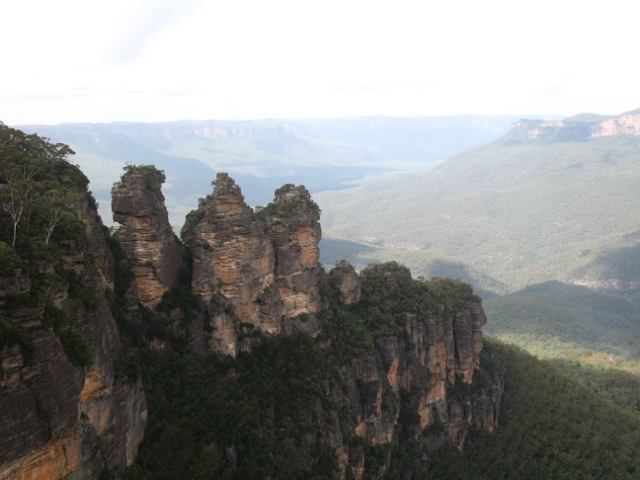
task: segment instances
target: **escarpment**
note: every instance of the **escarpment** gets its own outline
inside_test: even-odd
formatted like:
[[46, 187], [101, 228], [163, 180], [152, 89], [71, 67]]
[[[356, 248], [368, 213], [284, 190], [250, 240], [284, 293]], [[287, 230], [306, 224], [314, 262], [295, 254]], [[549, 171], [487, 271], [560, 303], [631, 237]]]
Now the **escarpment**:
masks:
[[168, 215], [161, 189], [165, 179], [164, 173], [151, 166], [126, 166], [126, 172], [112, 190], [112, 208], [114, 220], [122, 225], [114, 234], [130, 261], [138, 297], [143, 305], [150, 308], [155, 307], [167, 291], [178, 286], [179, 276], [182, 259], [182, 253], [168, 220]]
[[[129, 167], [113, 190], [113, 215], [121, 225], [112, 238], [102, 224], [84, 175], [66, 162], [47, 166], [50, 175], [76, 192], [61, 225], [45, 248], [32, 248], [39, 232], [12, 247], [0, 243], [0, 365], [0, 479], [120, 478], [131, 465], [138, 474], [154, 462], [164, 465], [155, 442], [187, 441], [193, 452], [170, 459], [181, 466], [177, 478], [191, 478], [204, 472], [213, 478], [336, 478], [345, 479], [414, 478], [442, 446], [462, 448], [471, 431], [497, 429], [503, 388], [500, 373], [482, 358], [482, 328], [486, 321], [481, 304], [468, 285], [449, 280], [416, 281], [407, 269], [394, 263], [371, 266], [359, 273], [345, 261], [326, 273], [319, 262], [320, 212], [305, 187], [286, 185], [276, 191], [272, 203], [255, 211], [246, 204], [239, 187], [226, 173], [217, 174], [213, 191], [190, 213], [182, 230], [183, 245], [174, 237], [161, 190], [165, 175], [151, 166]], [[141, 461], [135, 462], [147, 422], [147, 399], [152, 413], [150, 421], [163, 423], [140, 448]], [[147, 398], [136, 368], [149, 380]], [[33, 212], [33, 226], [45, 223]], [[401, 452], [413, 452], [409, 463]], [[9, 231], [2, 217], [2, 235]], [[175, 424], [165, 417], [179, 416]], [[198, 369], [205, 373], [196, 383]]]
[[93, 198], [86, 190], [88, 181], [76, 168], [60, 159], [45, 161], [33, 158], [33, 189], [71, 189], [70, 201], [48, 244], [42, 243], [41, 220], [49, 213], [48, 205], [34, 203], [29, 210], [30, 227], [19, 230], [18, 241], [10, 254], [7, 244], [1, 244], [4, 253], [3, 262], [10, 256], [14, 269], [1, 268], [0, 277], [0, 308], [0, 477], [5, 480], [26, 479], [96, 478], [109, 472], [119, 476], [134, 460], [145, 430], [147, 410], [144, 392], [140, 380], [124, 381], [117, 373], [122, 346], [118, 328], [110, 309], [110, 298], [114, 283], [114, 260]]
[[[483, 429], [492, 432], [498, 427], [503, 384], [498, 373], [480, 362], [483, 343], [481, 329], [486, 321], [480, 302], [467, 285], [451, 280], [434, 280], [425, 283], [412, 280], [408, 269], [393, 263], [368, 267], [357, 277], [362, 289], [361, 298], [357, 303], [345, 304], [345, 276], [353, 275], [346, 263], [341, 263], [328, 274], [334, 303], [326, 314], [324, 327], [332, 347], [348, 354], [341, 386], [334, 391], [338, 403], [352, 413], [348, 423], [354, 436], [363, 441], [364, 445], [354, 442], [337, 446], [343, 475], [347, 470], [361, 473], [354, 478], [381, 478], [393, 466], [392, 451], [412, 445], [427, 458], [444, 445], [451, 445], [461, 449], [470, 431]], [[359, 342], [343, 345], [348, 329], [342, 332], [340, 323], [353, 315], [361, 320], [355, 324], [372, 336], [364, 335]], [[386, 455], [374, 474], [364, 475], [367, 458], [367, 446], [383, 448]], [[413, 478], [407, 465], [406, 478]], [[353, 285], [356, 280], [350, 279], [347, 284]]]

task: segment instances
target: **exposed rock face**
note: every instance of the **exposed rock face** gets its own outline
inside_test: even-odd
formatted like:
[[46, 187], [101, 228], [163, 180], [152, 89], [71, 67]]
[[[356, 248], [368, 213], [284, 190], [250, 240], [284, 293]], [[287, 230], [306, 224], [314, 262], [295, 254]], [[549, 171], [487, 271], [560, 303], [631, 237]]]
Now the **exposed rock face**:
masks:
[[330, 271], [329, 278], [331, 283], [340, 293], [340, 298], [341, 302], [347, 305], [357, 303], [360, 301], [361, 295], [361, 282], [353, 266], [343, 259]]
[[[461, 449], [472, 430], [495, 431], [498, 427], [503, 385], [499, 374], [488, 366], [481, 368], [480, 359], [483, 343], [481, 328], [486, 319], [479, 301], [466, 286], [452, 281], [436, 280], [419, 286], [411, 277], [408, 270], [393, 263], [368, 267], [361, 272], [358, 281], [362, 283], [360, 303], [337, 307], [344, 314], [336, 316], [334, 321], [347, 321], [350, 315], [370, 318], [374, 346], [350, 354], [350, 360], [329, 379], [327, 389], [329, 402], [321, 402], [309, 409], [313, 418], [308, 423], [318, 426], [297, 447], [295, 454], [298, 458], [307, 458], [310, 466], [317, 457], [317, 451], [333, 450], [339, 468], [339, 479], [382, 479], [390, 467], [392, 451], [414, 445], [416, 465], [425, 466], [438, 450], [448, 445]], [[353, 269], [346, 262], [339, 264], [326, 278], [337, 299], [342, 303], [341, 279], [353, 275]], [[408, 464], [401, 479], [424, 478]], [[401, 297], [410, 298], [404, 312], [397, 302]], [[386, 317], [376, 321], [375, 316]]]
[[[247, 324], [268, 334], [276, 334], [291, 328], [286, 321], [302, 314], [316, 314], [320, 307], [317, 277], [320, 271], [318, 243], [320, 239], [319, 210], [304, 187], [285, 186], [277, 191], [274, 202], [257, 214], [245, 203], [240, 189], [226, 173], [219, 173], [215, 181], [213, 194], [202, 200], [197, 210], [190, 213], [182, 232], [183, 239], [192, 253], [193, 263], [192, 288], [207, 311], [212, 333], [212, 341], [208, 343], [215, 351], [235, 355], [240, 347], [238, 337], [242, 324]], [[216, 295], [220, 295], [230, 302], [236, 321], [227, 313], [221, 316], [218, 308], [209, 306]], [[312, 321], [306, 325], [317, 325]]]
[[[146, 425], [146, 404], [142, 385], [125, 383], [116, 379], [115, 367], [121, 348], [117, 326], [107, 305], [105, 289], [113, 287], [113, 259], [104, 238], [103, 227], [95, 207], [95, 201], [84, 191], [80, 192], [75, 211], [86, 227], [86, 232], [77, 239], [57, 242], [61, 254], [53, 263], [39, 264], [40, 272], [52, 274], [54, 270], [60, 274], [52, 279], [43, 301], [34, 306], [21, 300], [31, 288], [28, 282], [21, 282], [21, 291], [3, 290], [0, 304], [5, 306], [4, 314], [24, 332], [24, 345], [12, 344], [0, 349], [0, 479], [27, 479], [98, 478], [106, 468], [118, 473], [133, 462]], [[90, 358], [88, 367], [75, 366], [52, 325], [62, 331], [74, 331], [87, 348]], [[75, 292], [82, 288], [92, 296], [79, 297]]]
[[152, 308], [158, 304], [166, 291], [177, 286], [182, 258], [181, 248], [175, 238], [168, 220], [168, 215], [161, 189], [165, 179], [164, 173], [151, 166], [129, 166], [119, 182], [112, 188], [112, 208], [114, 220], [122, 225], [115, 235], [129, 259], [135, 279], [137, 294], [142, 304], [147, 307]]
[[[474, 375], [480, 364], [480, 355], [483, 345], [481, 328], [487, 321], [478, 298], [460, 303], [456, 309], [436, 302], [437, 310], [422, 308], [404, 315], [404, 329], [405, 341], [395, 336], [377, 338], [376, 345], [382, 360], [384, 375], [393, 391], [405, 390], [410, 393], [409, 401], [420, 418], [420, 425], [423, 430], [436, 423], [444, 425], [453, 444], [461, 447], [470, 427], [477, 426], [492, 431], [498, 425], [499, 401], [484, 402], [487, 395], [492, 401], [500, 398], [500, 389], [485, 393], [477, 398], [456, 399], [452, 394], [456, 386], [473, 383]], [[403, 267], [384, 265], [370, 266], [361, 273], [363, 280], [382, 281], [399, 295], [411, 279], [409, 270]], [[427, 284], [426, 290], [437, 288], [436, 281]], [[383, 440], [374, 436], [373, 442]], [[480, 407], [472, 402], [481, 402]]]
[[508, 137], [510, 141], [535, 140], [549, 142], [574, 141], [585, 141], [591, 138], [610, 137], [618, 136], [635, 137], [640, 136], [640, 109], [616, 116], [606, 117], [587, 114], [562, 120], [538, 120], [524, 119], [517, 122], [513, 125]]
[[318, 275], [320, 270], [319, 257], [319, 242], [321, 237], [320, 218], [320, 210], [311, 198], [309, 192], [302, 186], [285, 185], [276, 191], [274, 203], [260, 213], [267, 219], [269, 237], [273, 241], [275, 256], [275, 269], [274, 276], [278, 286], [278, 295], [283, 303], [282, 315], [290, 318], [302, 314], [313, 314], [319, 312], [320, 306], [318, 283]]
[[230, 301], [243, 322], [257, 324], [260, 320], [258, 298], [265, 288], [273, 282], [275, 261], [272, 243], [266, 233], [266, 223], [255, 215], [252, 210], [244, 202], [240, 189], [227, 174], [217, 174], [213, 195], [206, 199], [195, 214], [198, 219], [197, 224], [192, 226], [193, 217], [188, 219], [183, 231], [183, 237], [191, 249], [193, 257], [193, 291], [207, 304], [215, 293], [219, 293]]
[[[462, 449], [469, 432], [474, 429], [493, 431], [497, 428], [503, 387], [499, 377], [481, 378], [477, 375], [483, 343], [481, 328], [486, 319], [479, 301], [473, 300], [453, 309], [438, 302], [429, 309], [422, 307], [404, 314], [403, 333], [377, 336], [375, 340], [375, 355], [360, 357], [352, 361], [349, 376], [360, 400], [356, 406], [355, 433], [367, 445], [389, 446], [389, 451], [397, 443], [400, 430], [417, 444], [427, 457], [446, 444]], [[411, 280], [408, 268], [378, 264], [362, 271], [361, 276], [362, 282], [376, 282], [384, 284], [390, 297], [399, 296]], [[366, 456], [350, 448], [339, 447], [342, 455], [355, 472], [362, 471], [361, 461], [367, 462]], [[405, 417], [416, 416], [416, 423], [400, 426], [400, 413]], [[372, 478], [381, 478], [389, 466], [388, 460]], [[363, 474], [356, 474], [354, 478], [363, 478]], [[430, 289], [429, 283], [424, 294]]]
[[640, 136], [640, 109], [639, 109], [600, 122], [592, 133], [592, 137], [628, 136]]

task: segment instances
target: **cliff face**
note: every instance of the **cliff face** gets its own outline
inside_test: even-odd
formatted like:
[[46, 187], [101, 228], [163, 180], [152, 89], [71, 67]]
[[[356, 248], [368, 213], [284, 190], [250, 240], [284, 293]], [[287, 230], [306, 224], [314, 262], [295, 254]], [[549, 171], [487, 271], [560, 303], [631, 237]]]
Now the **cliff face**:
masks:
[[[302, 314], [314, 315], [320, 308], [317, 277], [320, 271], [318, 243], [320, 238], [319, 210], [304, 187], [286, 186], [277, 191], [274, 202], [257, 214], [244, 201], [240, 189], [226, 173], [218, 173], [213, 193], [202, 201], [197, 210], [190, 213], [183, 229], [182, 236], [193, 257], [192, 288], [206, 311], [207, 321], [212, 331], [210, 346], [214, 351], [235, 355], [242, 346], [238, 340], [242, 325], [270, 334], [277, 334], [284, 330], [295, 329], [297, 324], [288, 321]], [[237, 320], [220, 308], [218, 295], [224, 297], [231, 305]], [[306, 322], [307, 328], [314, 329], [315, 322]]]
[[605, 120], [599, 123], [592, 133], [593, 137], [627, 136], [640, 136], [640, 109], [639, 109]]
[[[416, 445], [427, 457], [445, 444], [462, 448], [471, 429], [497, 429], [502, 391], [501, 381], [492, 371], [479, 378], [480, 358], [483, 342], [481, 330], [486, 321], [480, 302], [467, 285], [445, 281], [415, 282], [406, 268], [391, 264], [368, 267], [359, 276], [350, 264], [342, 261], [326, 275], [319, 264], [319, 210], [304, 188], [287, 185], [277, 190], [273, 202], [256, 213], [245, 204], [239, 186], [224, 172], [216, 177], [214, 193], [200, 202], [199, 208], [188, 216], [182, 236], [193, 257], [192, 291], [199, 297], [211, 333], [210, 350], [232, 356], [250, 348], [254, 330], [270, 335], [300, 331], [315, 335], [331, 349], [339, 350], [342, 337], [349, 336], [349, 328], [338, 319], [358, 317], [362, 331], [371, 332], [371, 343], [360, 351], [356, 345], [345, 349], [350, 360], [326, 380], [328, 399], [341, 413], [320, 403], [308, 412], [316, 426], [311, 439], [301, 440], [295, 454], [307, 459], [311, 466], [321, 449], [330, 448], [339, 465], [340, 477], [379, 478], [391, 467], [391, 454], [402, 438]], [[375, 472], [371, 472], [371, 447], [387, 453]], [[320, 286], [326, 284], [333, 302], [320, 297]], [[408, 417], [415, 421], [402, 423]]]
[[[339, 443], [335, 445], [344, 478], [346, 471], [360, 472], [354, 478], [380, 478], [390, 467], [392, 450], [398, 447], [400, 439], [419, 446], [419, 451], [428, 457], [444, 445], [451, 445], [461, 449], [470, 431], [482, 429], [493, 432], [498, 426], [503, 385], [500, 377], [487, 366], [480, 372], [480, 356], [483, 344], [481, 329], [486, 319], [479, 300], [455, 282], [435, 280], [417, 287], [406, 268], [387, 264], [368, 267], [359, 276], [363, 290], [361, 304], [348, 306], [346, 311], [371, 318], [389, 316], [367, 327], [374, 332], [373, 349], [366, 354], [354, 357], [343, 371], [345, 377], [334, 386], [332, 394], [338, 404], [351, 415], [348, 421], [353, 433], [363, 441], [364, 445]], [[367, 458], [367, 446], [386, 447], [384, 461], [373, 474], [364, 475]], [[344, 301], [343, 287], [344, 271], [349, 268], [343, 263], [337, 266], [329, 275], [336, 297]], [[391, 302], [400, 301], [413, 288], [414, 293], [405, 308], [395, 308], [393, 313], [383, 313]], [[451, 297], [463, 297], [452, 304]]]
[[[4, 320], [18, 332], [17, 340], [0, 346], [0, 479], [23, 479], [98, 478], [103, 471], [120, 472], [133, 462], [146, 425], [146, 402], [141, 383], [126, 383], [117, 379], [115, 369], [121, 349], [118, 328], [111, 314], [105, 292], [113, 287], [114, 263], [93, 198], [87, 193], [85, 178], [78, 190], [73, 209], [83, 226], [81, 234], [56, 239], [55, 255], [35, 261], [13, 275], [4, 275], [0, 284], [13, 284], [14, 288], [0, 291], [0, 309]], [[67, 164], [65, 170], [76, 169]]]
[[640, 137], [640, 109], [614, 116], [607, 117], [585, 114], [559, 121], [538, 120], [524, 119], [516, 122], [508, 136], [509, 141], [520, 141], [535, 140], [549, 142], [576, 141], [585, 141], [592, 138], [611, 137]]
[[112, 208], [114, 220], [121, 224], [115, 235], [131, 264], [138, 297], [143, 305], [149, 308], [155, 307], [160, 301], [165, 292], [178, 285], [182, 257], [182, 253], [168, 220], [168, 215], [161, 190], [161, 186], [165, 180], [164, 174], [151, 166], [129, 166], [119, 182], [112, 188]]

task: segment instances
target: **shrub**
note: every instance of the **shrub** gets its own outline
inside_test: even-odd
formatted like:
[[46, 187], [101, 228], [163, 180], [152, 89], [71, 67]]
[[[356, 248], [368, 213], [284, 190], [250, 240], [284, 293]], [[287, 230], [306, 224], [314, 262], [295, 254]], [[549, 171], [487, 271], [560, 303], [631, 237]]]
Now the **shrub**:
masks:
[[0, 242], [0, 275], [7, 276], [11, 276], [15, 274], [15, 270], [22, 267], [22, 261], [13, 248], [4, 242]]

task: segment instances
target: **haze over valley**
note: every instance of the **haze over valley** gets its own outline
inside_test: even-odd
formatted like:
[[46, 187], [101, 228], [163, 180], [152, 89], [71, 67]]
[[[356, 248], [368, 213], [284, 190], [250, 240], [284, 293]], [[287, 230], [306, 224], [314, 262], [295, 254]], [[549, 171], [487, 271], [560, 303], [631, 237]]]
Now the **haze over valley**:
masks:
[[[241, 181], [245, 188], [247, 201], [253, 205], [264, 205], [270, 201], [273, 190], [284, 183], [304, 183], [313, 193], [344, 188], [368, 178], [390, 173], [424, 170], [465, 149], [487, 142], [507, 132], [516, 116], [455, 116], [451, 117], [371, 117], [304, 120], [208, 121], [187, 121], [149, 124], [135, 123], [36, 125], [21, 128], [73, 146], [76, 153], [74, 160], [89, 176], [92, 191], [100, 202], [109, 204], [111, 186], [119, 177], [125, 164], [154, 164], [165, 171], [168, 179], [164, 189], [172, 223], [179, 231], [184, 217], [210, 189], [210, 183], [216, 171], [228, 171]], [[106, 221], [111, 221], [108, 212], [104, 216]]]

